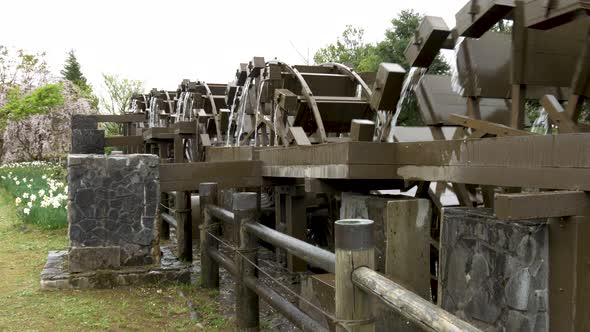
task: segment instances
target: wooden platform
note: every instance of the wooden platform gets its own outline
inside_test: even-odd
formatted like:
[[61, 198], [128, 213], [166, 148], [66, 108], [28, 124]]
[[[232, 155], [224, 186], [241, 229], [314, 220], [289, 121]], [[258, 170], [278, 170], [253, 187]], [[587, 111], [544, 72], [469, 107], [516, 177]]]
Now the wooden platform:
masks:
[[174, 140], [175, 136], [176, 136], [174, 128], [156, 127], [152, 128], [150, 128], [146, 129], [143, 133], [143, 138], [145, 141], [154, 140]]
[[395, 179], [429, 181], [436, 181], [503, 186], [579, 190], [590, 190], [590, 134], [564, 134], [552, 136], [529, 136], [445, 141], [396, 143], [349, 142], [274, 149], [264, 149], [257, 152], [262, 165], [262, 177], [336, 179]]

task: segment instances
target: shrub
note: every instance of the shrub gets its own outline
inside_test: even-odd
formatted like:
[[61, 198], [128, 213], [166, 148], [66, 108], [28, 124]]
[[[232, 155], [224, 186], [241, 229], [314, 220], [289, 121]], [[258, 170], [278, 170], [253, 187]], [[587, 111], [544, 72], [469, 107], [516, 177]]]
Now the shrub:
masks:
[[44, 228], [53, 229], [67, 226], [67, 187], [65, 179], [65, 169], [60, 165], [53, 163], [38, 161], [33, 162], [13, 163], [0, 165], [0, 185], [5, 189], [14, 197], [19, 216], [25, 223], [34, 224]]

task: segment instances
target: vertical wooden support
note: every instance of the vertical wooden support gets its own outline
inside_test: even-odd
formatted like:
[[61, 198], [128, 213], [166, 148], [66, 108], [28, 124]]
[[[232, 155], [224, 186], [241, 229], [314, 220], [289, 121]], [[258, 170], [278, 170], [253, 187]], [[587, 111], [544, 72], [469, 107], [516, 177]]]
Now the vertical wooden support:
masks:
[[257, 272], [256, 267], [252, 264], [258, 264], [257, 259], [257, 255], [258, 245], [256, 236], [251, 234], [246, 231], [246, 224], [256, 222], [258, 214], [257, 203], [257, 193], [248, 192], [246, 193], [233, 193], [232, 208], [234, 215], [234, 221], [237, 226], [239, 231], [238, 242], [238, 252], [234, 255], [235, 263], [238, 272], [235, 285], [237, 326], [240, 331], [258, 331], [259, 321], [259, 299], [257, 294], [246, 285], [244, 279], [248, 277], [257, 277]]
[[550, 331], [586, 331], [590, 330], [590, 282], [590, 231], [590, 216], [579, 216], [562, 219], [551, 219], [549, 226], [549, 317]]
[[209, 205], [217, 205], [218, 187], [217, 183], [201, 183], [199, 187], [200, 205], [202, 225], [200, 229], [201, 280], [201, 286], [205, 288], [219, 288], [219, 265], [209, 256], [208, 252], [209, 248], [217, 250], [218, 248], [218, 241], [207, 234], [209, 232], [217, 237], [219, 234], [219, 227], [208, 212], [206, 207]]
[[[297, 239], [305, 241], [307, 237], [307, 217], [305, 199], [305, 195], [304, 190], [297, 190], [304, 188], [298, 187], [296, 189], [285, 196], [286, 222], [287, 234]], [[287, 258], [287, 264], [290, 271], [295, 272], [301, 272], [307, 270], [307, 264], [302, 260], [288, 253]]]
[[372, 301], [371, 296], [353, 284], [352, 277], [354, 270], [360, 267], [367, 267], [374, 270], [375, 264], [375, 245], [373, 233], [373, 220], [347, 219], [336, 221], [335, 226], [335, 246], [336, 262], [335, 285], [336, 318], [341, 322], [336, 325], [336, 332], [371, 332], [375, 330], [375, 325], [373, 320]]
[[510, 126], [516, 129], [524, 129], [525, 110], [526, 102], [526, 96], [525, 73], [526, 51], [528, 35], [526, 26], [524, 26], [524, 1], [515, 1], [514, 22], [512, 33], [512, 78], [512, 100]]
[[585, 41], [583, 45], [582, 52], [579, 58], [572, 82], [572, 93], [570, 96], [566, 112], [567, 116], [575, 123], [577, 123], [585, 97], [590, 96], [590, 31], [587, 31]]
[[175, 204], [177, 227], [176, 231], [177, 243], [177, 257], [186, 261], [192, 261], [192, 224], [190, 216], [190, 192], [180, 191], [176, 191]]
[[[160, 217], [160, 239], [164, 240], [168, 240], [170, 237], [170, 225], [164, 221]], [[161, 197], [160, 204], [166, 207], [170, 207], [169, 204], [169, 195], [166, 193], [161, 193]], [[164, 162], [166, 155], [166, 149], [159, 145], [157, 150], [160, 158], [160, 162]], [[156, 148], [156, 144], [151, 144], [152, 152]], [[161, 207], [162, 212], [169, 212], [165, 208]]]
[[[285, 223], [286, 219], [286, 204], [285, 195], [282, 191], [280, 187], [275, 187], [274, 195], [275, 209], [275, 230], [276, 230], [282, 233], [286, 233], [286, 227]], [[287, 254], [286, 250], [277, 247], [275, 253], [277, 262], [283, 266], [287, 266]]]
[[389, 201], [387, 205], [387, 210], [385, 270], [387, 277], [403, 285], [408, 289], [427, 300], [431, 300], [430, 283], [431, 278], [430, 267], [430, 256], [432, 209], [430, 201], [426, 199], [406, 199]]
[[174, 139], [174, 162], [176, 163], [180, 163], [184, 162], [184, 150], [183, 139], [179, 136], [181, 135], [176, 135]]

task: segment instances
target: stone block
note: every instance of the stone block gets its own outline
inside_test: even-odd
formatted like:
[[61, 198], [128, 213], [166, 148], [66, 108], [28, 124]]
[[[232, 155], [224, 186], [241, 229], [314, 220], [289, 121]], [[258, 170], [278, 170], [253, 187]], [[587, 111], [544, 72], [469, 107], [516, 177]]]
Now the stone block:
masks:
[[455, 208], [446, 208], [444, 212], [442, 224], [440, 263], [441, 304], [442, 308], [465, 319], [482, 330], [529, 331], [527, 330], [546, 331], [548, 316], [547, 290], [548, 292], [549, 232], [546, 220], [532, 220], [502, 221], [495, 218], [491, 209]]
[[70, 249], [68, 256], [69, 264], [67, 269], [71, 272], [80, 272], [110, 269], [118, 269], [120, 266], [120, 247], [75, 247]]
[[72, 144], [71, 153], [78, 154], [104, 154], [105, 140], [104, 134], [104, 130], [88, 129], [72, 129]]
[[160, 194], [157, 180], [159, 176], [158, 157], [153, 155], [122, 155], [108, 156], [104, 155], [70, 155], [68, 159], [68, 168], [69, 192], [68, 211], [70, 244], [73, 248], [102, 246], [107, 247], [115, 246], [120, 248], [120, 266], [129, 266], [151, 265], [159, 262], [159, 252], [153, 249], [159, 245], [156, 223], [156, 217]]

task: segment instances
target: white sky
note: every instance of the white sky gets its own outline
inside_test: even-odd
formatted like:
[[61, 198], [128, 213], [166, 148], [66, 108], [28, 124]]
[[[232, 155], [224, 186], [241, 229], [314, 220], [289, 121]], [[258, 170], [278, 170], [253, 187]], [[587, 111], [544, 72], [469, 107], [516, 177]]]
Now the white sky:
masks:
[[0, 6], [0, 44], [35, 51], [45, 51], [53, 73], [58, 76], [68, 50], [74, 49], [85, 75], [96, 89], [101, 87], [101, 73], [111, 73], [144, 82], [144, 88], [175, 89], [183, 78], [204, 80], [213, 83], [225, 83], [232, 80], [240, 62], [246, 62], [254, 56], [263, 56], [267, 59], [278, 58], [291, 64], [300, 64], [304, 61], [291, 44], [306, 56], [312, 58], [315, 51], [338, 38], [347, 24], [364, 28], [367, 43], [381, 40], [392, 19], [403, 9], [412, 8], [423, 14], [443, 17], [450, 28], [455, 26], [454, 15], [468, 0], [430, 0], [396, 1], [357, 0], [323, 1], [318, 0], [280, 1], [186, 0], [138, 1], [114, 0], [89, 1], [57, 0], [19, 0], [2, 2]]

